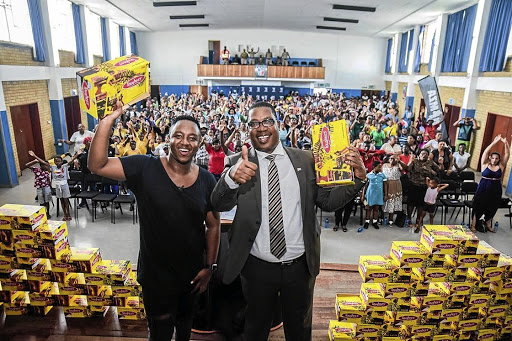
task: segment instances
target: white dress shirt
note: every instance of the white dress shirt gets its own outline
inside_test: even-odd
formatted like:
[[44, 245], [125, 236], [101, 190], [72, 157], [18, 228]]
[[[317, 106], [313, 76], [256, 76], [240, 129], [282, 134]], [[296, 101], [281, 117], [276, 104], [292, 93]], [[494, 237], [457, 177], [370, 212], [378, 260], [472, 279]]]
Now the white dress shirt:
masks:
[[[277, 259], [270, 251], [269, 213], [268, 200], [268, 169], [270, 161], [265, 158], [270, 154], [260, 151], [256, 151], [259, 163], [259, 169], [261, 184], [261, 224], [257, 235], [250, 252], [254, 256], [265, 261], [272, 262], [279, 262], [292, 260], [301, 256], [305, 251], [303, 235], [303, 229], [302, 212], [299, 183], [293, 165], [281, 143], [279, 143], [272, 154], [276, 156], [274, 161], [278, 170], [281, 194], [281, 199], [283, 219], [286, 244], [286, 253], [281, 259]], [[239, 186], [228, 175], [224, 177], [226, 182], [231, 189], [235, 189]]]

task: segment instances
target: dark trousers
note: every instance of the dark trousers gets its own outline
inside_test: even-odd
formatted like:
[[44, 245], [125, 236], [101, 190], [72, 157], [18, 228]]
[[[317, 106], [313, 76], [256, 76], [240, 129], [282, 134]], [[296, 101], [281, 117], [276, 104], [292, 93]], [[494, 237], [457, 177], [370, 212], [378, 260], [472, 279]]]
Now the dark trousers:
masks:
[[156, 290], [143, 287], [143, 297], [146, 310], [149, 330], [149, 336], [148, 340], [153, 341], [170, 341], [176, 327], [176, 332], [175, 341], [190, 341], [193, 318], [194, 307], [197, 297], [189, 291], [178, 293], [165, 294], [162, 290]]
[[344, 207], [340, 208], [335, 211], [335, 224], [336, 226], [343, 225], [341, 226], [346, 226], [349, 220], [350, 216], [352, 212], [354, 202], [352, 199], [351, 201], [344, 206]]
[[304, 254], [295, 262], [288, 265], [282, 265], [278, 263], [269, 263], [250, 255], [241, 273], [242, 287], [247, 304], [244, 333], [244, 341], [267, 341], [272, 322], [274, 305], [277, 294], [280, 297], [285, 336], [287, 341], [310, 341], [312, 333], [312, 308], [315, 277], [310, 275]]

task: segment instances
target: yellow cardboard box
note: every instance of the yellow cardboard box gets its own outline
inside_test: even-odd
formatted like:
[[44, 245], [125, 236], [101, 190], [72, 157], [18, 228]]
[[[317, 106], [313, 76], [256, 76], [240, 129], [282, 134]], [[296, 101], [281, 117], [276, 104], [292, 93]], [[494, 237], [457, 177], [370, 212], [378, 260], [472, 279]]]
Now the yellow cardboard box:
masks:
[[436, 254], [430, 254], [425, 260], [423, 263], [423, 267], [426, 268], [444, 268], [445, 266], [445, 259], [446, 255], [442, 254]]
[[317, 182], [318, 186], [346, 185], [353, 184], [353, 175], [350, 167], [342, 162], [342, 157], [348, 153], [348, 147], [350, 144], [348, 134], [348, 128], [345, 119], [328, 123], [315, 125], [312, 128], [312, 147], [315, 163], [315, 167]]
[[37, 241], [37, 234], [35, 231], [29, 230], [18, 230], [14, 229], [13, 231], [12, 229], [12, 233], [15, 243], [17, 242], [21, 243], [25, 245], [29, 245], [38, 244]]
[[469, 319], [467, 320], [463, 320], [459, 321], [458, 325], [458, 329], [462, 331], [475, 331], [479, 329], [481, 324], [481, 320], [479, 319]]
[[15, 252], [17, 257], [26, 258], [38, 258], [43, 257], [43, 255], [42, 248], [37, 245], [29, 245], [23, 244], [19, 242], [15, 242], [14, 245]]
[[335, 307], [335, 311], [339, 321], [344, 321], [358, 323], [365, 315], [365, 311], [363, 303], [359, 295], [341, 294], [337, 293], [336, 296]]
[[28, 305], [22, 306], [17, 306], [5, 303], [3, 304], [4, 308], [5, 315], [10, 316], [17, 316], [28, 315], [29, 311], [29, 307]]
[[354, 323], [342, 322], [334, 320], [330, 320], [329, 325], [329, 337], [331, 341], [348, 340], [355, 339], [357, 330], [357, 324]]
[[119, 319], [134, 320], [142, 320], [146, 318], [146, 314], [144, 308], [134, 308], [116, 307]]
[[67, 318], [82, 318], [91, 317], [92, 315], [90, 307], [86, 305], [87, 306], [64, 306], [63, 308], [64, 316]]
[[428, 294], [429, 287], [430, 283], [429, 282], [421, 281], [413, 280], [415, 281], [411, 281], [410, 286], [411, 284], [411, 296], [427, 296]]
[[361, 299], [366, 310], [386, 311], [390, 302], [389, 299], [385, 299], [385, 287], [383, 283], [363, 283], [361, 286], [360, 295]]
[[507, 312], [510, 307], [509, 306], [505, 304], [505, 305], [494, 306], [490, 306], [487, 311], [487, 317], [490, 318], [499, 318], [497, 317], [503, 318], [505, 317]]
[[417, 325], [421, 315], [420, 312], [408, 311], [396, 311], [398, 312], [387, 311], [384, 320], [385, 323], [389, 323], [399, 325], [406, 325], [410, 326], [413, 325]]
[[102, 259], [99, 248], [81, 248], [71, 247], [71, 255], [70, 262], [75, 265], [79, 272], [88, 273], [92, 273], [100, 263]]
[[443, 334], [437, 334], [439, 335], [435, 335], [432, 337], [432, 341], [454, 341], [455, 339], [455, 337], [451, 335]]
[[7, 227], [8, 224], [5, 222], [9, 222], [12, 229], [18, 229], [35, 230], [39, 226], [47, 222], [46, 210], [44, 206], [26, 205], [8, 204], [4, 204], [0, 209], [0, 218], [4, 223], [1, 225]]
[[410, 296], [411, 290], [411, 284], [409, 283], [385, 283], [385, 297], [388, 298], [399, 298], [406, 297]]
[[451, 267], [469, 268], [473, 267], [477, 267], [481, 260], [482, 255], [478, 254], [478, 250], [476, 255], [445, 255], [445, 260], [447, 264]]
[[369, 324], [360, 323], [358, 324], [357, 325], [357, 329], [356, 333], [357, 339], [364, 338], [372, 337], [376, 337], [379, 336], [379, 332], [381, 328], [381, 325]]
[[3, 273], [8, 273], [12, 271], [14, 267], [15, 263], [15, 257], [13, 256], [8, 256], [0, 255], [0, 272]]
[[512, 294], [512, 278], [507, 278], [509, 279], [496, 281], [491, 282], [490, 287], [490, 292], [494, 293], [503, 294]]
[[127, 260], [102, 260], [96, 267], [93, 271], [93, 274], [103, 275], [104, 281], [108, 284], [117, 284], [124, 283], [129, 276], [132, 268], [131, 266], [131, 262]]
[[392, 244], [390, 253], [391, 257], [395, 259], [400, 265], [400, 267], [407, 267], [414, 268], [421, 267], [425, 259], [428, 258], [429, 252], [426, 248], [422, 246], [420, 242], [410, 241], [393, 241]]
[[29, 307], [29, 314], [31, 315], [42, 316], [46, 316], [53, 307], [51, 306], [36, 306], [32, 305], [30, 306]]
[[411, 326], [411, 334], [415, 336], [416, 337], [430, 337], [434, 335], [436, 330], [437, 329], [435, 325], [414, 325], [416, 326]]
[[477, 340], [480, 341], [493, 341], [497, 331], [493, 329], [480, 329], [477, 333]]
[[96, 118], [102, 119], [105, 116], [112, 113], [114, 106], [118, 100], [122, 101], [125, 105], [135, 103], [149, 96], [150, 90], [149, 67], [149, 62], [140, 57], [133, 55], [126, 55], [77, 72], [77, 81], [80, 86], [79, 99], [81, 109]]
[[489, 304], [490, 300], [490, 296], [486, 294], [470, 294], [468, 300], [468, 306], [471, 307], [478, 308], [483, 307], [487, 307]]
[[453, 225], [425, 225], [422, 230], [420, 241], [432, 254], [476, 254], [479, 241], [478, 237], [471, 232], [464, 230], [461, 226]]
[[87, 299], [89, 306], [113, 306], [114, 304], [113, 297], [110, 295], [108, 296], [103, 297], [99, 296], [87, 296]]
[[481, 268], [497, 266], [501, 253], [501, 252], [496, 249], [486, 242], [482, 240], [479, 244], [477, 250], [477, 254], [480, 258], [480, 259], [476, 267], [480, 267]]
[[459, 321], [462, 314], [463, 310], [462, 308], [455, 308], [453, 309], [443, 309], [441, 313], [441, 318], [443, 321], [452, 322], [457, 322]]
[[68, 237], [68, 232], [67, 225], [65, 221], [58, 221], [48, 220], [46, 224], [41, 225], [35, 229], [40, 241], [58, 242], [61, 238]]

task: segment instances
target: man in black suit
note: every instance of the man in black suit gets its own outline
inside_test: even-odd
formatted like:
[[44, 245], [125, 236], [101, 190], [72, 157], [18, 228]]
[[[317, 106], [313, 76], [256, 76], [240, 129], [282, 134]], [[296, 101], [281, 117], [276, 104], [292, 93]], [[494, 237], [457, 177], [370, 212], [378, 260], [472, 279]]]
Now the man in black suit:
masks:
[[320, 229], [315, 212], [315, 205], [329, 212], [344, 206], [363, 188], [366, 172], [359, 153], [352, 147], [343, 161], [354, 169], [355, 185], [326, 188], [317, 187], [312, 152], [291, 148], [284, 148], [279, 140], [275, 108], [270, 103], [258, 102], [249, 109], [248, 122], [253, 149], [250, 154], [244, 145], [241, 153], [225, 158], [226, 167], [211, 196], [212, 205], [216, 211], [227, 211], [237, 205], [237, 210], [230, 232], [230, 246], [224, 267], [223, 281], [230, 284], [240, 273], [247, 306], [244, 336], [245, 341], [260, 341], [267, 340], [271, 325], [273, 304], [276, 297], [280, 294], [285, 335], [288, 341], [311, 340], [313, 290], [320, 263]]

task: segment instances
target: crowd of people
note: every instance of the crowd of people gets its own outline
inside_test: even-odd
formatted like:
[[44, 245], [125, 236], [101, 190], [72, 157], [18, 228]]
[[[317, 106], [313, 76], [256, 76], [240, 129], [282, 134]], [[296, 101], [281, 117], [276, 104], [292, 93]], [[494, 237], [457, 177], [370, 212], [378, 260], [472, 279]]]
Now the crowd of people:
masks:
[[[35, 184], [41, 204], [47, 204], [49, 177], [58, 185], [57, 196], [62, 199], [66, 220], [70, 220], [67, 183], [68, 166], [124, 182], [137, 198], [140, 215], [140, 246], [137, 280], [141, 282], [151, 340], [170, 339], [176, 327], [176, 339], [189, 340], [193, 316], [193, 308], [197, 295], [205, 290], [215, 269], [220, 238], [220, 213], [237, 207], [230, 233], [229, 250], [224, 261], [221, 279], [227, 286], [239, 278], [246, 303], [244, 340], [263, 340], [267, 338], [272, 320], [272, 310], [279, 297], [287, 340], [311, 340], [312, 302], [315, 279], [319, 272], [320, 253], [319, 228], [314, 206], [336, 213], [335, 230], [341, 229], [346, 232], [352, 209], [359, 197], [366, 208], [364, 228], [379, 228], [379, 218], [384, 215], [390, 227], [406, 203], [406, 225], [418, 232], [427, 213], [433, 224], [438, 194], [448, 186], [442, 180], [453, 177], [468, 168], [470, 155], [466, 150], [477, 123], [471, 118], [460, 119], [457, 150], [452, 150], [450, 141], [431, 120], [426, 120], [423, 107], [416, 118], [409, 107], [401, 115], [396, 104], [386, 97], [366, 96], [348, 99], [338, 94], [304, 96], [292, 92], [281, 98], [253, 98], [244, 94], [213, 93], [207, 98], [197, 94], [167, 95], [147, 100], [142, 106], [122, 110], [122, 103], [117, 103], [114, 113], [101, 120], [92, 133], [80, 126], [70, 141], [61, 141], [73, 147], [75, 153], [67, 163], [57, 156], [52, 164], [29, 152], [41, 166], [30, 165], [36, 176]], [[354, 184], [329, 188], [317, 186], [313, 179], [312, 128], [316, 124], [346, 119], [351, 143], [341, 162], [350, 166], [354, 174]], [[490, 224], [501, 196], [501, 178], [509, 157], [509, 146], [506, 137], [499, 136], [485, 149], [482, 159], [482, 180], [475, 194], [472, 231], [480, 220], [486, 230], [494, 232]], [[504, 143], [505, 155], [490, 151], [499, 143]], [[168, 290], [163, 294], [160, 289], [163, 284]]]
[[239, 57], [236, 53], [233, 57], [225, 45], [221, 53], [221, 58], [222, 64], [226, 65], [231, 64], [235, 65], [239, 64], [244, 65], [277, 65], [288, 66], [289, 64], [290, 54], [284, 48], [282, 53], [274, 58], [270, 48], [263, 54], [258, 54], [260, 51], [260, 47], [255, 52], [253, 46], [249, 49], [243, 49]]

